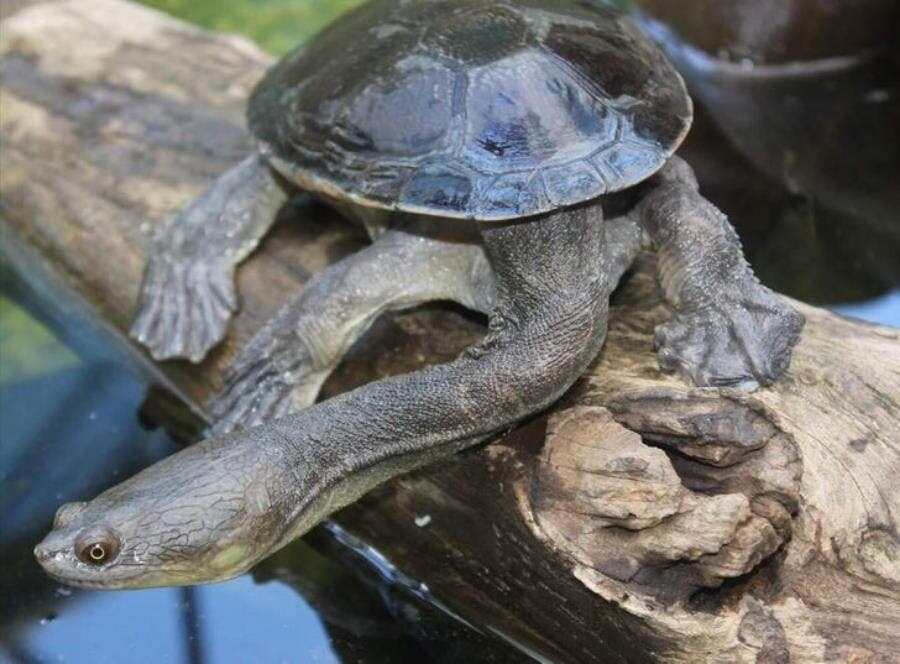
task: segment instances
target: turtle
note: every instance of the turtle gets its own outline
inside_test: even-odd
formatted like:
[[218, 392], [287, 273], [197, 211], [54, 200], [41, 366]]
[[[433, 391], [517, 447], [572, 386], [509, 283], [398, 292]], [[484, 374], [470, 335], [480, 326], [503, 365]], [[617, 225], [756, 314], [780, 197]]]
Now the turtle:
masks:
[[[368, 230], [372, 244], [313, 276], [255, 336], [226, 372], [226, 386], [209, 407], [216, 423], [209, 436], [86, 502], [63, 505], [35, 556], [52, 576], [73, 585], [102, 588], [189, 584], [234, 577], [384, 480], [467, 448], [544, 409], [562, 396], [599, 353], [606, 333], [610, 295], [643, 246], [657, 249], [662, 289], [675, 313], [654, 334], [660, 366], [700, 386], [753, 390], [783, 376], [804, 321], [799, 312], [757, 280], [726, 217], [701, 195], [691, 167], [674, 154], [692, 122], [692, 104], [679, 73], [624, 14], [596, 3], [572, 0], [373, 0], [351, 11], [270, 68], [248, 99], [248, 125], [259, 146], [171, 219], [154, 238], [131, 334], [157, 358], [200, 360], [223, 336], [236, 305], [233, 270], [253, 250], [281, 207], [298, 191], [314, 194]], [[381, 313], [436, 300], [452, 300], [489, 318], [485, 338], [452, 361], [368, 384], [314, 405], [319, 387], [344, 353]]]

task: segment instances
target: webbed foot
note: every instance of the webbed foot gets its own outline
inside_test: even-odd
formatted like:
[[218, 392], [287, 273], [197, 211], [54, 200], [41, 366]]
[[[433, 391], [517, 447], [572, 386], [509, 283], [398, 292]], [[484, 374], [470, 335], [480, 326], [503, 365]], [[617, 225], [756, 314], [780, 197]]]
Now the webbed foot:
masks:
[[785, 301], [768, 289], [754, 282], [745, 289], [716, 294], [717, 298], [677, 311], [671, 321], [656, 327], [655, 344], [661, 369], [668, 371], [676, 371], [689, 377], [697, 386], [727, 386], [750, 390], [770, 384], [782, 376], [789, 366], [792, 348], [796, 344], [805, 319]]
[[185, 358], [193, 362], [199, 362], [211, 348], [224, 338], [228, 322], [237, 305], [233, 279], [233, 270], [230, 265], [199, 260], [192, 262], [180, 262], [160, 256], [152, 256], [146, 268], [136, 317], [130, 332], [131, 336], [147, 347], [155, 360]]
[[262, 338], [256, 339], [243, 349], [224, 373], [225, 388], [206, 405], [212, 421], [211, 431], [215, 434], [251, 427], [288, 414], [312, 404], [322, 383], [329, 373], [316, 370], [304, 343], [295, 334], [291, 344], [264, 330], [260, 334]]
[[136, 316], [130, 334], [148, 348], [154, 359], [184, 358], [198, 363], [211, 348], [224, 338], [229, 318], [237, 307], [234, 280], [235, 268], [256, 246], [263, 235], [273, 222], [277, 211], [287, 199], [288, 193], [260, 155], [253, 154], [226, 171], [156, 232], [141, 287]]

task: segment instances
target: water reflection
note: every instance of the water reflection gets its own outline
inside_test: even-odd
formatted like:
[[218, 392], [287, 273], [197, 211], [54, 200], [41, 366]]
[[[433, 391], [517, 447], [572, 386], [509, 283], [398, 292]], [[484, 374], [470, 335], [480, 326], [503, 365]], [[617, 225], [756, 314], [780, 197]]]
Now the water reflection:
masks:
[[[0, 578], [0, 662], [303, 662], [519, 662], [530, 658], [493, 636], [483, 634], [434, 602], [421, 587], [397, 573], [356, 542], [319, 528], [258, 566], [252, 573], [226, 583], [198, 587], [105, 592], [70, 589], [47, 578], [32, 559], [31, 548], [49, 527], [56, 507], [62, 502], [87, 498], [179, 448], [164, 432], [141, 427], [138, 415], [147, 385], [122, 356], [112, 359], [111, 345], [71, 319], [57, 327], [71, 334], [79, 362], [0, 384]], [[4, 347], [1, 362], [16, 360], [28, 351], [21, 342]], [[15, 299], [31, 307], [41, 304], [30, 294], [8, 282]], [[26, 316], [18, 316], [26, 328], [20, 338], [34, 336], [40, 325]]]
[[4, 656], [13, 661], [119, 662], [124, 661], [339, 661], [331, 651], [329, 638], [315, 611], [284, 584], [270, 584], [258, 589], [250, 576], [219, 585], [193, 589], [164, 589], [108, 593], [71, 589], [48, 580], [32, 562], [30, 550], [61, 502], [88, 497], [177, 449], [161, 431], [146, 431], [139, 426], [136, 412], [146, 388], [142, 380], [122, 365], [87, 358], [76, 366], [0, 386], [0, 437], [3, 441], [0, 463], [4, 489], [0, 498], [0, 563], [4, 572], [0, 576], [0, 634]]
[[894, 289], [883, 296], [862, 302], [834, 305], [829, 308], [840, 314], [858, 318], [872, 322], [900, 328], [900, 289]]

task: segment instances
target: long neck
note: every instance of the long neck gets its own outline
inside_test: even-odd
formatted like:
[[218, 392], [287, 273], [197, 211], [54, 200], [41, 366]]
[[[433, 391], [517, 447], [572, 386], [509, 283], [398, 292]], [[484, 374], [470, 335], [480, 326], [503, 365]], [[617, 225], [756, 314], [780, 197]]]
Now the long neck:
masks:
[[551, 404], [571, 385], [596, 355], [605, 336], [610, 270], [603, 250], [604, 230], [600, 209], [581, 208], [513, 224], [485, 225], [480, 229], [497, 278], [498, 300], [485, 341], [452, 362], [370, 384], [271, 423], [237, 435], [255, 446], [278, 447], [283, 485], [290, 487], [282, 497], [290, 503], [288, 522], [293, 522], [282, 540], [286, 541], [383, 481], [479, 441], [493, 433]]

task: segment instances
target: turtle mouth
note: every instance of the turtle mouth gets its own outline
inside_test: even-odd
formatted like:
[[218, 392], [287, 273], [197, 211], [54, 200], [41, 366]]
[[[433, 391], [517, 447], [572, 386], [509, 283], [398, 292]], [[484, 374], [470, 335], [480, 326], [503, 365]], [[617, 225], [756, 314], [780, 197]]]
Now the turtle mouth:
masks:
[[87, 590], [133, 590], [199, 583], [185, 578], [183, 574], [161, 570], [154, 570], [148, 573], [146, 569], [135, 569], [129, 573], [119, 565], [96, 569], [87, 570], [91, 575], [80, 575], [78, 569], [62, 565], [42, 562], [41, 565], [47, 575], [56, 581], [75, 588]]
[[[50, 563], [40, 562], [41, 566], [49, 577], [68, 586], [83, 589], [116, 589], [141, 587], [130, 582], [141, 577], [142, 573], [138, 572], [128, 575], [118, 573], [113, 576], [102, 578], [98, 576], [91, 578], [76, 575], [78, 570], [62, 570]], [[102, 574], [102, 569], [96, 571]]]
[[231, 579], [246, 571], [245, 566], [234, 569], [215, 570], [205, 574], [198, 574], [198, 567], [178, 568], [149, 567], [145, 564], [125, 561], [112, 561], [102, 566], [92, 566], [81, 562], [65, 551], [49, 551], [40, 545], [35, 548], [35, 557], [46, 574], [53, 580], [75, 588], [89, 590], [130, 590], [211, 583]]
[[75, 578], [51, 571], [45, 568], [45, 572], [53, 579], [73, 588], [92, 590], [106, 590], [128, 588], [121, 583], [135, 577], [119, 577], [113, 580], [92, 580], [81, 578]]

